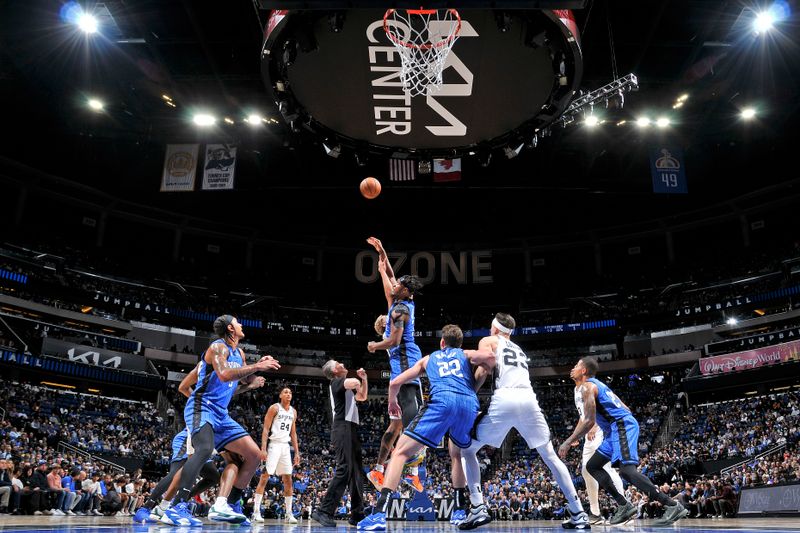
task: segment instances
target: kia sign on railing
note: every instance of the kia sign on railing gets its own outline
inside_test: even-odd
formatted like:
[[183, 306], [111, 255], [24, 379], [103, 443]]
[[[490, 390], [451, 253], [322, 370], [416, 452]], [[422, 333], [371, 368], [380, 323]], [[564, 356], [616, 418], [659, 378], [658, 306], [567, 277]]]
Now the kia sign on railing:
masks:
[[767, 365], [795, 360], [800, 360], [800, 340], [752, 350], [704, 358], [699, 360], [700, 370], [703, 375], [732, 372], [751, 369]]
[[60, 357], [75, 362], [107, 368], [147, 372], [146, 361], [143, 356], [125, 353], [89, 346], [75, 344], [51, 338], [44, 338], [42, 350], [44, 354]]

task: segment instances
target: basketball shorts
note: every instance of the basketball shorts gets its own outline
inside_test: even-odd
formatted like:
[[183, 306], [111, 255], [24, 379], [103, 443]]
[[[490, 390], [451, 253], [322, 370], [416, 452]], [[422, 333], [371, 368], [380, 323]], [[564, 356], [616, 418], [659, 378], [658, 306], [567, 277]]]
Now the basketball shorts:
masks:
[[478, 418], [474, 434], [475, 440], [482, 445], [488, 445], [499, 449], [508, 432], [515, 427], [531, 449], [540, 447], [550, 441], [550, 431], [546, 420], [539, 406], [534, 392], [530, 389], [508, 388], [501, 388], [495, 390], [486, 413]]
[[447, 433], [456, 446], [466, 449], [471, 443], [471, 431], [479, 410], [479, 405], [476, 395], [447, 394], [442, 398], [433, 398], [423, 406], [405, 430], [404, 434], [429, 447], [436, 448]]
[[582, 456], [582, 465], [586, 465], [588, 461], [594, 454], [602, 444], [604, 441], [603, 432], [598, 428], [595, 434], [594, 439], [588, 439], [588, 436], [585, 438], [583, 447]]
[[219, 413], [200, 405], [199, 409], [187, 409], [184, 414], [185, 421], [190, 434], [193, 435], [205, 424], [210, 424], [213, 430], [214, 436], [214, 448], [219, 451], [224, 450], [226, 445], [238, 439], [249, 435], [250, 434], [227, 413]]
[[[398, 392], [398, 403], [402, 411], [401, 418], [404, 429], [413, 421], [423, 404], [421, 386], [418, 384], [408, 383], [401, 386]], [[396, 417], [390, 416], [391, 419], [399, 419]]]
[[597, 450], [597, 452], [608, 458], [613, 466], [639, 463], [638, 450], [639, 426], [637, 421], [631, 416], [627, 416], [613, 422], [610, 426], [609, 434], [604, 434], [604, 440]]
[[271, 475], [289, 475], [293, 473], [291, 455], [289, 443], [274, 443], [270, 442], [267, 451], [267, 459], [262, 466], [262, 473], [265, 472]]
[[[422, 357], [421, 349], [413, 342], [403, 343], [388, 350], [390, 369], [390, 379], [394, 379], [403, 372], [418, 362]], [[418, 379], [411, 382], [411, 384], [418, 384], [421, 382]]]

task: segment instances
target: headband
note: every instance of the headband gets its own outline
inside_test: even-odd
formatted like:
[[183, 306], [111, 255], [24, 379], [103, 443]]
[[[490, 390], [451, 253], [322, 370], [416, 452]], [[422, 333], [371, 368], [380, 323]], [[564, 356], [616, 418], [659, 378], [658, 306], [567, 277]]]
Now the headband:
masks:
[[510, 328], [506, 327], [499, 323], [497, 319], [495, 318], [492, 322], [492, 326], [494, 327], [501, 332], [509, 335], [514, 331]]

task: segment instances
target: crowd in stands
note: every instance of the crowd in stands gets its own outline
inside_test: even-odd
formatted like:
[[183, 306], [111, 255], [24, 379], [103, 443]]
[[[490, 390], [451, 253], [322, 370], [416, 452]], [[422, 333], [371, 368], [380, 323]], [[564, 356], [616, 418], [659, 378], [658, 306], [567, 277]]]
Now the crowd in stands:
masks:
[[[182, 414], [181, 401], [174, 393], [169, 396], [175, 403], [168, 418], [179, 419], [173, 427], [149, 404], [66, 393], [25, 384], [0, 382], [6, 417], [0, 425], [0, 458], [7, 474], [0, 476], [0, 512], [126, 514], [142, 501], [155, 480], [143, 480], [140, 471], [127, 477], [110, 473], [106, 466], [69, 452], [57, 452], [56, 445], [61, 439], [82, 449], [116, 455], [147, 454], [169, 457], [169, 442]], [[673, 383], [658, 383], [637, 375], [613, 376], [611, 385], [633, 410], [642, 427], [640, 442], [641, 470], [673, 497], [681, 498], [696, 516], [717, 516], [733, 512], [736, 496], [743, 486], [800, 479], [797, 450], [800, 398], [796, 392], [690, 408], [676, 435], [667, 445], [653, 449], [653, 441], [671, 401], [653, 403], [652, 398], [670, 398], [676, 391]], [[484, 493], [492, 515], [501, 520], [561, 518], [564, 511], [564, 498], [540, 459], [513, 433], [502, 449], [485, 449], [481, 454]], [[285, 383], [295, 389], [293, 403], [298, 411], [298, 432], [303, 460], [293, 477], [296, 493], [294, 513], [307, 517], [324, 493], [335, 466], [329, 447], [329, 424], [325, 404], [325, 381], [297, 379]], [[557, 443], [571, 432], [577, 419], [570, 386], [537, 386], [539, 400]], [[267, 407], [276, 400], [281, 383], [275, 383], [236, 398], [231, 412], [260, 441], [261, 424]], [[380, 437], [388, 423], [385, 399], [374, 398], [361, 405], [361, 434], [365, 467], [370, 467], [377, 455]], [[680, 464], [689, 458], [751, 457], [778, 442], [789, 445], [776, 455], [750, 460], [723, 477], [697, 478]], [[429, 450], [426, 462], [426, 489], [432, 498], [452, 496], [449, 457], [445, 450]], [[264, 498], [265, 516], [278, 516], [283, 512], [280, 481], [271, 478]], [[629, 487], [628, 494], [644, 518], [660, 515], [659, 505]], [[580, 475], [579, 452], [569, 455], [567, 463], [580, 494], [585, 500], [584, 485]], [[194, 501], [195, 512], [202, 514], [216, 495], [213, 488]], [[601, 491], [601, 508], [606, 515], [613, 511], [614, 504]], [[244, 494], [246, 505], [250, 504], [255, 483]], [[339, 512], [346, 515], [348, 502], [345, 497]], [[7, 476], [10, 489], [2, 490]], [[410, 488], [400, 488], [408, 496]], [[9, 502], [2, 497], [8, 491]]]

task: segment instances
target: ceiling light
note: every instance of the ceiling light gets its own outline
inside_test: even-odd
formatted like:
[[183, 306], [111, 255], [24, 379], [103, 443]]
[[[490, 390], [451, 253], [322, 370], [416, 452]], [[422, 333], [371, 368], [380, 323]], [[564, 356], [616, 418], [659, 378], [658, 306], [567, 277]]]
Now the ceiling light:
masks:
[[165, 101], [165, 104], [171, 107], [175, 108], [176, 106], [176, 104], [174, 102], [170, 101]]
[[678, 101], [673, 105], [673, 109], [677, 109], [683, 106], [684, 104], [684, 102], [682, 101]]
[[741, 117], [746, 120], [749, 120], [755, 117], [756, 113], [755, 109], [751, 107], [747, 107], [749, 108], [744, 108], [741, 112]]
[[512, 159], [519, 155], [522, 150], [524, 146], [524, 143], [520, 143], [516, 148], [512, 148], [511, 146], [507, 146], [503, 149], [505, 154], [508, 159]]
[[623, 119], [624, 120], [620, 120], [617, 124], [617, 126], [621, 126], [625, 124], [626, 124], [627, 121]]
[[757, 15], [753, 23], [754, 28], [757, 33], [763, 33], [768, 31], [774, 26], [775, 19], [774, 15], [768, 12], [762, 12]]
[[670, 125], [670, 121], [668, 118], [664, 117], [659, 117], [656, 122], [657, 127], [661, 128], [665, 128], [669, 126]]
[[689, 95], [686, 93], [683, 94], [677, 98], [677, 102], [684, 102], [688, 99]]
[[591, 127], [592, 127], [596, 126], [599, 122], [599, 121], [598, 117], [592, 114], [586, 117], [585, 122], [586, 126]]
[[650, 119], [646, 117], [640, 117], [636, 122], [637, 126], [638, 126], [642, 128], [646, 127], [650, 125]]
[[262, 120], [262, 116], [255, 114], [251, 114], [244, 120], [247, 122], [251, 125], [255, 126], [260, 124]]
[[735, 318], [733, 317], [726, 319], [726, 324], [731, 325], [736, 325], [738, 322], [739, 321]]
[[340, 144], [335, 144], [323, 142], [323, 147], [327, 155], [333, 158], [338, 158], [341, 154], [342, 148]]
[[228, 124], [234, 124], [234, 121], [228, 117], [224, 117], [224, 122]]
[[215, 117], [209, 114], [203, 113], [199, 113], [194, 115], [193, 120], [194, 123], [199, 126], [209, 126], [213, 125], [216, 121]]
[[172, 100], [171, 97], [165, 94], [162, 94], [161, 97], [166, 101], [170, 101]]
[[77, 20], [77, 24], [79, 28], [87, 34], [91, 34], [97, 32], [98, 28], [98, 22], [96, 18], [92, 15], [87, 13], [82, 13]]
[[104, 103], [100, 100], [95, 98], [92, 98], [88, 100], [88, 106], [93, 110], [97, 111], [101, 111], [104, 107]]

